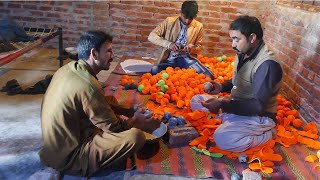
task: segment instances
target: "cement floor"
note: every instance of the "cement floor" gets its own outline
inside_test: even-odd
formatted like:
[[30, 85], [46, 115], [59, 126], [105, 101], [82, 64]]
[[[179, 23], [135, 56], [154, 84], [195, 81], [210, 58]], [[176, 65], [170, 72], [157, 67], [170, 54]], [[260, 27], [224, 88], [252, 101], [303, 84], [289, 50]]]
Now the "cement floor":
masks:
[[[57, 179], [61, 179], [56, 172], [51, 169], [47, 168], [41, 164], [38, 156], [38, 152], [41, 146], [41, 134], [40, 111], [43, 94], [37, 95], [20, 95], [8, 96], [5, 92], [0, 92], [0, 180], [13, 179], [33, 179], [38, 180]], [[6, 84], [6, 82], [12, 79], [16, 79], [23, 89], [31, 86], [43, 78], [48, 74], [53, 74], [60, 67], [57, 58], [59, 52], [55, 49], [42, 49], [38, 48], [33, 50], [28, 53], [1, 67], [0, 68], [0, 89]], [[165, 180], [178, 179], [182, 180], [187, 179], [192, 179], [194, 178], [179, 177], [167, 175], [138, 174], [131, 172], [120, 171], [109, 174], [108, 176], [94, 177], [89, 179], [111, 179], [115, 180], [119, 179], [130, 180], [146, 179], [150, 180], [154, 179]], [[100, 81], [105, 81], [118, 62], [112, 62], [110, 70], [101, 72], [97, 75]], [[80, 177], [72, 176], [64, 176], [62, 179], [72, 180], [85, 179]], [[71, 60], [66, 60], [65, 63]]]

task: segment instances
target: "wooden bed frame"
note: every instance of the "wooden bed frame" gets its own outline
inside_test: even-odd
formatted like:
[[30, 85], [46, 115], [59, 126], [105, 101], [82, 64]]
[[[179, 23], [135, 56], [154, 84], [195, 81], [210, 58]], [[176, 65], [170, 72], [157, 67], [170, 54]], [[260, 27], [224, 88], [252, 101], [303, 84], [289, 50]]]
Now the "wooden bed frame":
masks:
[[58, 56], [60, 68], [63, 64], [63, 51], [62, 28], [56, 28], [52, 29], [44, 28], [36, 28], [24, 27], [25, 32], [30, 36], [34, 37], [34, 41], [20, 42], [10, 42], [0, 43], [0, 46], [10, 47], [12, 50], [5, 52], [0, 53], [0, 67], [5, 64], [6, 64], [19, 57], [25, 53], [37, 47], [51, 39], [57, 36], [59, 36], [59, 58]]

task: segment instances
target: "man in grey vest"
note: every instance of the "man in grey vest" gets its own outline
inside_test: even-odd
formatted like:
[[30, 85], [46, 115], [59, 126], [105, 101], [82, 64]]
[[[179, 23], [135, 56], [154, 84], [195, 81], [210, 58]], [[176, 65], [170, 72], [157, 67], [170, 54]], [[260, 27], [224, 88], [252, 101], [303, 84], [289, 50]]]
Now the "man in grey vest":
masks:
[[219, 127], [215, 132], [214, 137], [217, 145], [222, 149], [232, 151], [241, 152], [253, 147], [258, 146], [263, 144], [272, 138], [272, 132], [275, 126], [277, 101], [276, 97], [279, 91], [282, 77], [282, 69], [280, 65], [275, 59], [273, 55], [268, 49], [263, 40], [263, 31], [260, 23], [257, 17], [245, 16], [241, 16], [234, 20], [230, 25], [229, 34], [232, 39], [232, 48], [236, 51], [237, 55], [234, 65], [233, 79], [222, 84], [214, 83], [214, 87], [210, 94], [216, 94], [220, 92], [231, 92], [231, 99], [225, 99], [213, 98], [203, 102], [203, 106], [207, 108], [212, 112], [217, 113], [220, 111], [224, 112], [221, 117], [223, 123]]

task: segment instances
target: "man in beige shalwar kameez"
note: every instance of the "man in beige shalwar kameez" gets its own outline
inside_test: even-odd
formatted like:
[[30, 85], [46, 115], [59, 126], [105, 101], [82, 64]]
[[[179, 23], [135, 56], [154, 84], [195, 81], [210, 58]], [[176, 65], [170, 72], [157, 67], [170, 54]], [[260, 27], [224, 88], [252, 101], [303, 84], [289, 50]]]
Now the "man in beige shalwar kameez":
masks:
[[[90, 176], [102, 168], [110, 168], [125, 160], [143, 147], [145, 140], [144, 132], [134, 127], [147, 127], [152, 114], [146, 115], [141, 108], [135, 112], [134, 108], [126, 109], [119, 106], [114, 98], [104, 96], [104, 92], [96, 76], [101, 70], [108, 70], [113, 57], [112, 48], [112, 36], [103, 32], [97, 31], [90, 31], [81, 36], [78, 46], [78, 56], [80, 60], [71, 62], [59, 69], [55, 74], [47, 90], [43, 100], [41, 116], [43, 140], [43, 146], [39, 153], [41, 161], [46, 165], [55, 169], [65, 174]], [[117, 118], [116, 114], [124, 114], [131, 118], [126, 121], [122, 121]]]

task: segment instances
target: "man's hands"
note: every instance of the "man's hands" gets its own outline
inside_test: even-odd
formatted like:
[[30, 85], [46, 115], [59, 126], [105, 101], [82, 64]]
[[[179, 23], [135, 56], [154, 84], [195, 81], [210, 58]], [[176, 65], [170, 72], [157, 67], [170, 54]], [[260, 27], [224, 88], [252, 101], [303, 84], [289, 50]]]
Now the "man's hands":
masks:
[[190, 53], [193, 46], [194, 45], [188, 45], [184, 47], [180, 45], [175, 43], [171, 43], [168, 48], [170, 50], [174, 52], [181, 52]]
[[135, 113], [143, 104], [143, 102], [141, 102], [139, 103], [132, 106], [134, 107], [132, 107]]
[[216, 82], [212, 81], [209, 82], [213, 85], [213, 88], [210, 90], [205, 90], [206, 93], [214, 95], [220, 93], [222, 89], [222, 85]]
[[181, 48], [181, 46], [175, 43], [172, 43], [170, 44], [168, 49], [175, 52], [179, 51]]
[[214, 98], [208, 99], [207, 101], [201, 102], [202, 105], [208, 109], [209, 109], [210, 112], [218, 114], [216, 113], [218, 113], [222, 103], [222, 99], [220, 99], [216, 97]]
[[154, 120], [152, 119], [153, 113], [153, 112], [147, 109], [143, 108], [139, 108], [134, 114], [133, 119], [135, 119], [136, 120], [133, 126], [146, 132], [151, 133], [160, 126], [160, 121]]

